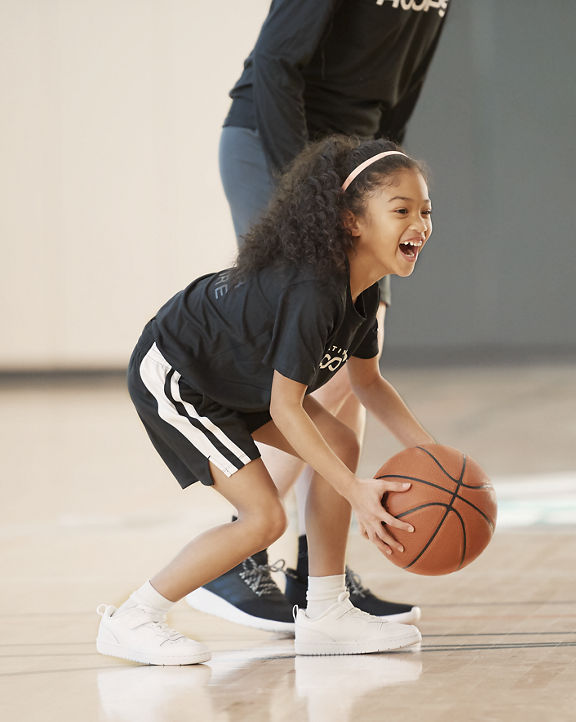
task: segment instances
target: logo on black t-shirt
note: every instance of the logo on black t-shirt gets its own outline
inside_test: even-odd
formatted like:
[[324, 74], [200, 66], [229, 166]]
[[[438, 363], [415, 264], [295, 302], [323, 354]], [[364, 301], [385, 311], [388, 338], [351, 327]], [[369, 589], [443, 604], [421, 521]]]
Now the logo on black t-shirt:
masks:
[[348, 353], [347, 349], [343, 349], [336, 346], [330, 346], [323, 357], [319, 365], [321, 369], [328, 368], [331, 372], [335, 371], [344, 363], [345, 363], [348, 357]]
[[412, 10], [417, 12], [424, 11], [426, 12], [430, 9], [438, 9], [440, 17], [444, 16], [446, 12], [449, 0], [376, 0], [376, 4], [382, 6], [386, 2], [390, 2], [395, 9], [400, 8], [406, 11]]
[[229, 285], [230, 271], [226, 270], [217, 275], [214, 284], [214, 295], [217, 300], [227, 294], [229, 290]]

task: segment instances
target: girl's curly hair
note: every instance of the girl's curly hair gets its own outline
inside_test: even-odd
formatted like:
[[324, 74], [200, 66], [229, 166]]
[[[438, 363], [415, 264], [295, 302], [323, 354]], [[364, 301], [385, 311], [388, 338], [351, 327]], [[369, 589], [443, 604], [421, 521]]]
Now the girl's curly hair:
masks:
[[345, 270], [348, 253], [354, 248], [355, 240], [342, 221], [347, 210], [361, 217], [370, 193], [393, 179], [394, 174], [403, 169], [412, 169], [426, 175], [419, 162], [402, 155], [393, 155], [376, 161], [361, 173], [343, 193], [341, 186], [348, 175], [361, 163], [379, 153], [402, 148], [387, 140], [365, 140], [338, 135], [333, 135], [309, 145], [297, 156], [279, 181], [276, 191], [261, 219], [244, 236], [233, 272], [239, 280], [265, 267], [287, 265], [312, 265], [322, 276]]

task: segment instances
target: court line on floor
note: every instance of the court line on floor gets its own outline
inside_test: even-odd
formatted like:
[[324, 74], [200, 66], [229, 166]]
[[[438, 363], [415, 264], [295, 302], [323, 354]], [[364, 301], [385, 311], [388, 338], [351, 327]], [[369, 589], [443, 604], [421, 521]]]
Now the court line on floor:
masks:
[[90, 656], [97, 654], [95, 651], [88, 651], [84, 652], [54, 652], [28, 653], [14, 654], [16, 653], [8, 654], [0, 654], [0, 659], [17, 658], [22, 658], [31, 659], [47, 657], [67, 657]]
[[455, 633], [433, 634], [425, 634], [426, 638], [435, 637], [439, 637], [443, 638], [448, 637], [477, 637], [486, 636], [490, 637], [495, 636], [535, 636], [540, 635], [544, 636], [567, 635], [576, 635], [576, 630], [572, 631], [555, 631], [551, 632], [539, 631], [533, 632], [493, 632], [471, 633]]
[[510, 614], [488, 615], [470, 615], [428, 616], [419, 623], [432, 623], [443, 622], [447, 620], [460, 621], [473, 621], [488, 620], [492, 621], [499, 620], [511, 620], [518, 621], [522, 620], [559, 619], [576, 619], [576, 613], [568, 614], [541, 614], [535, 613], [533, 614], [526, 613], [522, 614]]
[[[574, 605], [576, 609], [576, 599], [568, 599], [566, 600], [534, 600], [524, 601], [512, 600], [502, 601], [466, 602], [460, 601], [451, 603], [449, 602], [423, 602], [420, 606], [424, 608], [450, 608], [454, 607], [463, 608], [468, 608], [494, 606], [569, 606]], [[41, 617], [46, 617], [95, 616], [94, 612], [88, 610], [84, 611], [46, 612], [38, 612], [34, 611], [15, 613], [0, 613], [0, 619], [4, 618]], [[175, 609], [176, 613], [184, 611], [185, 607], [181, 609]]]
[[[426, 644], [422, 646], [421, 650], [480, 649], [519, 648], [531, 648], [564, 646], [568, 647], [576, 646], [576, 641], [552, 640], [542, 642], [533, 641], [521, 642], [506, 642], [458, 644]], [[555, 632], [504, 632], [425, 634], [424, 639], [436, 638], [461, 637], [461, 638], [474, 637], [548, 636], [553, 637], [563, 635], [575, 635], [576, 631], [557, 631]], [[0, 654], [0, 658], [29, 658], [77, 656], [89, 656], [97, 653], [93, 651], [79, 652], [58, 652], [20, 653]], [[49, 646], [55, 647], [60, 646], [93, 645], [92, 641], [80, 643], [57, 643], [51, 644], [47, 643], [35, 645], [31, 643], [15, 644], [11, 645], [6, 643], [0, 644], [0, 647]], [[265, 649], [258, 649], [258, 655], [264, 654], [267, 659], [282, 659], [294, 655], [289, 651], [285, 654], [275, 654], [268, 656]], [[234, 656], [250, 654], [254, 650], [234, 650]]]
[[[423, 646], [416, 650], [411, 650], [407, 649], [386, 653], [395, 655], [408, 653], [412, 654], [436, 652], [457, 651], [497, 651], [509, 649], [535, 649], [576, 647], [576, 642], [561, 642], [557, 643], [521, 644], [469, 645]], [[118, 668], [116, 665], [81, 668], [76, 667], [61, 669], [39, 670], [16, 672], [0, 673], [0, 678], [53, 674], [69, 674], [75, 672], [97, 671]], [[276, 656], [261, 658], [267, 660], [287, 660], [295, 657], [295, 655], [280, 655]]]
[[533, 605], [576, 605], [576, 600], [538, 600], [518, 601], [514, 600], [502, 601], [466, 602], [435, 602], [429, 603], [425, 602], [420, 605], [425, 608], [432, 607], [472, 607], [522, 605], [526, 606]]
[[[68, 674], [74, 672], [100, 671], [108, 669], [121, 668], [120, 665], [112, 665], [102, 666], [82, 668], [77, 667], [60, 669], [53, 669], [33, 670], [17, 672], [8, 672], [6, 673], [0, 672], [0, 679], [8, 677], [15, 677], [50, 674]], [[126, 666], [125, 668], [129, 669], [133, 667]]]
[[[545, 636], [568, 635], [576, 635], [576, 630], [568, 631], [563, 631], [556, 630], [551, 632], [541, 631], [509, 632], [477, 632], [445, 633], [426, 633], [425, 638], [472, 637], [520, 636]], [[13, 647], [19, 648], [24, 647], [68, 647], [91, 646], [95, 645], [92, 639], [91, 641], [75, 642], [54, 642], [34, 643], [28, 642], [0, 643], [0, 648]], [[272, 639], [269, 644], [278, 643], [278, 640]]]
[[576, 647], [576, 642], [562, 641], [555, 642], [550, 642], [505, 643], [465, 645], [467, 644], [457, 645], [423, 645], [420, 651], [424, 652], [453, 651], [473, 651], [490, 650], [513, 649], [530, 649]]

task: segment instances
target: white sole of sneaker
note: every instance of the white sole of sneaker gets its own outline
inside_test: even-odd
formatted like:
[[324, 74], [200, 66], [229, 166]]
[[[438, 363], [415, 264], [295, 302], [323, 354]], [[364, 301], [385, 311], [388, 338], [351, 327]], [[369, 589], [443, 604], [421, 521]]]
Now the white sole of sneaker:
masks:
[[392, 622], [398, 623], [409, 624], [413, 624], [421, 619], [421, 609], [418, 607], [412, 607], [410, 611], [399, 614], [397, 614], [386, 616], [379, 616], [380, 619]]
[[211, 656], [210, 652], [199, 652], [193, 655], [174, 657], [175, 656], [155, 654], [145, 655], [134, 650], [97, 639], [96, 645], [97, 651], [101, 654], [114, 657], [145, 664], [160, 666], [179, 666], [197, 664], [210, 660]]
[[335, 642], [330, 641], [324, 642], [310, 642], [300, 641], [296, 634], [295, 647], [295, 651], [296, 655], [315, 656], [346, 655], [385, 652], [401, 649], [419, 644], [422, 638], [418, 630], [414, 631], [407, 629], [407, 633], [402, 635], [397, 635], [393, 638], [384, 641], [376, 642]]
[[238, 624], [267, 631], [284, 633], [294, 635], [295, 623], [282, 622], [277, 620], [271, 620], [251, 615], [239, 609], [219, 596], [201, 587], [186, 596], [186, 601], [192, 608], [227, 620]]

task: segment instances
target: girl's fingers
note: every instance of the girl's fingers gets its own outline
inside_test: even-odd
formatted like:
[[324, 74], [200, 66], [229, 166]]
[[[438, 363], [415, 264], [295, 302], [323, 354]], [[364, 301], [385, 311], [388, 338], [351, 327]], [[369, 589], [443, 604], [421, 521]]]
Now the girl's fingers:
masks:
[[382, 531], [377, 535], [380, 540], [389, 547], [396, 550], [400, 552], [404, 552], [404, 546], [398, 541], [389, 533], [386, 531], [385, 527], [382, 527]]
[[[374, 508], [368, 515], [357, 509], [357, 519], [364, 519], [359, 524], [361, 534], [377, 545], [382, 552], [391, 554], [391, 548], [402, 552], [404, 547], [389, 533], [389, 528], [402, 530], [408, 532], [413, 532], [414, 528], [410, 522], [404, 521], [393, 516], [385, 509], [385, 497], [386, 491], [407, 491], [411, 486], [411, 482], [391, 481], [381, 481], [376, 490], [373, 486], [370, 490], [370, 496], [376, 491], [378, 495], [378, 512], [374, 515]], [[369, 496], [370, 503], [374, 505], [375, 497]], [[369, 482], [373, 485], [374, 479]]]
[[[414, 530], [413, 526], [409, 523], [396, 518], [387, 512], [385, 505], [385, 493], [383, 493], [381, 505], [382, 507], [382, 514], [380, 515], [380, 521], [389, 526], [409, 532], [413, 532]], [[390, 492], [395, 491], [404, 492], [409, 490], [411, 486], [411, 482], [389, 481], [383, 481], [384, 492]]]
[[405, 492], [409, 490], [412, 484], [409, 482], [392, 481], [381, 479], [382, 485], [385, 491], [394, 492]]
[[390, 546], [383, 542], [380, 538], [376, 537], [373, 542], [380, 552], [386, 556], [390, 556], [392, 553]]
[[386, 529], [383, 525], [380, 525], [372, 528], [366, 532], [365, 536], [380, 549], [379, 550], [388, 555], [392, 553], [392, 549], [401, 552], [405, 551], [403, 545], [394, 538]]
[[[414, 530], [413, 526], [409, 523], [396, 518], [387, 512], [385, 505], [385, 496], [382, 501], [382, 506], [384, 514], [381, 518], [382, 521], [389, 526], [400, 529], [404, 531], [413, 532]], [[390, 485], [395, 485], [399, 488], [393, 489], [387, 489], [390, 491], [394, 490], [397, 491], [407, 491], [412, 485], [408, 482], [389, 482]]]
[[387, 512], [381, 518], [382, 523], [388, 526], [399, 529], [403, 531], [412, 532], [414, 531], [414, 527], [408, 522], [403, 521], [400, 519], [398, 519]]

